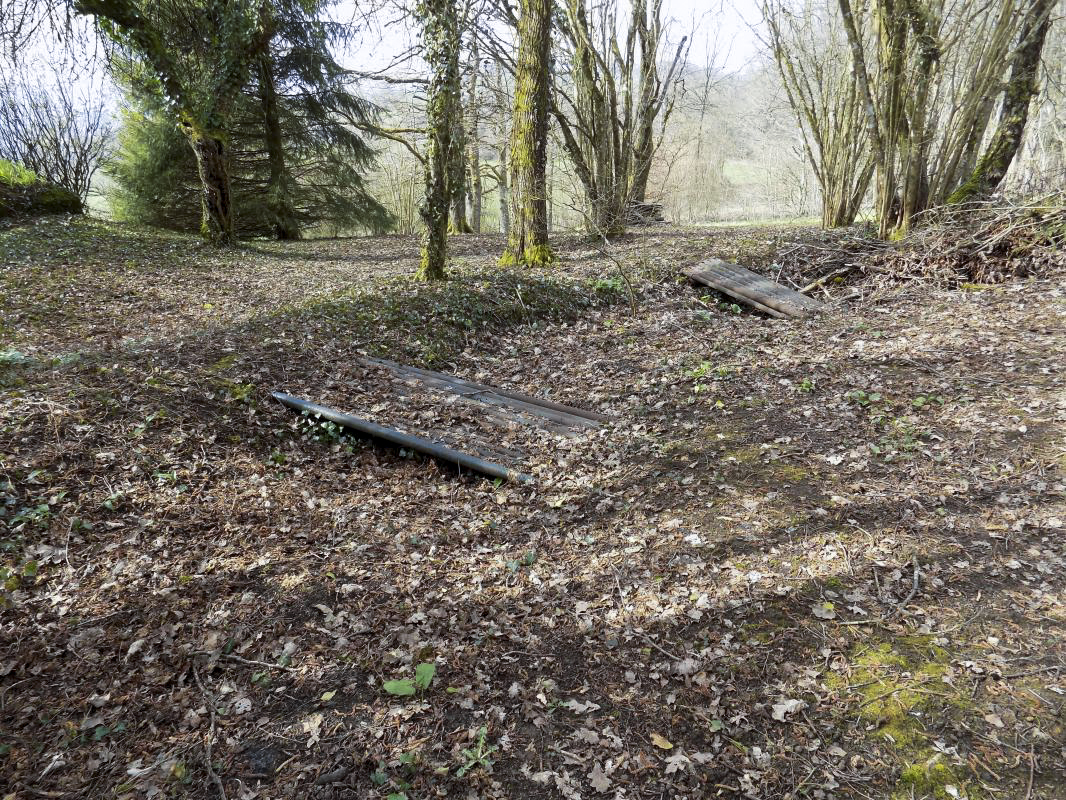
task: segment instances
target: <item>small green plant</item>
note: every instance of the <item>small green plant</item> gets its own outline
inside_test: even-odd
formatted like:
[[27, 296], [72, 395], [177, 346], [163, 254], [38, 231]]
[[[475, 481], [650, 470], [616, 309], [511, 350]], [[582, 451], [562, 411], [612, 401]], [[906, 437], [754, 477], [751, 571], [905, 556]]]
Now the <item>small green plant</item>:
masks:
[[344, 437], [344, 429], [332, 421], [322, 419], [321, 415], [303, 411], [298, 423], [306, 436], [315, 441], [319, 442], [340, 443]]
[[461, 778], [476, 768], [481, 768], [489, 771], [494, 763], [490, 756], [500, 749], [495, 745], [489, 745], [487, 741], [487, 727], [483, 726], [478, 730], [475, 747], [462, 749], [461, 754], [465, 760], [464, 764], [456, 771], [456, 776]]
[[621, 293], [625, 288], [621, 276], [607, 276], [595, 279], [592, 283], [592, 288], [598, 292]]
[[710, 361], [703, 361], [696, 367], [686, 372], [689, 377], [696, 379], [701, 379], [711, 372], [713, 365]]
[[508, 569], [513, 573], [517, 572], [523, 567], [529, 567], [536, 561], [536, 551], [530, 550], [520, 559], [508, 560], [507, 565]]
[[420, 690], [424, 692], [428, 690], [434, 679], [437, 668], [433, 662], [424, 662], [417, 665], [414, 678], [385, 681], [382, 688], [389, 694], [396, 696], [411, 696]]
[[862, 390], [857, 389], [847, 393], [846, 397], [862, 407], [868, 407], [874, 404], [882, 402], [883, 398], [881, 394], [876, 392], [872, 393], [868, 393]]
[[27, 526], [42, 529], [47, 528], [51, 519], [51, 508], [48, 502], [20, 508], [8, 523], [11, 530], [16, 530]]
[[916, 409], [920, 409], [931, 404], [944, 405], [944, 398], [940, 395], [920, 395], [912, 401], [912, 406]]
[[132, 431], [131, 435], [136, 438], [143, 436], [147, 429], [153, 422], [166, 416], [165, 410], [158, 410], [149, 415], [144, 422], [136, 426]]
[[808, 393], [813, 391], [815, 387], [814, 382], [811, 378], [804, 378], [798, 386], [799, 391], [803, 392]]
[[5, 159], [0, 159], [0, 183], [15, 187], [27, 187], [32, 185], [38, 181], [37, 175], [31, 170], [21, 165]]
[[9, 605], [10, 601], [6, 594], [17, 591], [22, 585], [23, 579], [36, 577], [40, 568], [36, 561], [30, 560], [19, 566], [0, 566], [0, 608], [5, 608]]

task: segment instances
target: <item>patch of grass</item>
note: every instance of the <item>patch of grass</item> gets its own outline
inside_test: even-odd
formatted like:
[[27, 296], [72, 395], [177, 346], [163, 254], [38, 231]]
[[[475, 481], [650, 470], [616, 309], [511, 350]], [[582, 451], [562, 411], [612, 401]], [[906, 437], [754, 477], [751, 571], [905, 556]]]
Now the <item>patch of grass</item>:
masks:
[[31, 170], [21, 165], [5, 159], [0, 159], [0, 182], [9, 186], [16, 187], [27, 187], [33, 185], [38, 179], [36, 174]]

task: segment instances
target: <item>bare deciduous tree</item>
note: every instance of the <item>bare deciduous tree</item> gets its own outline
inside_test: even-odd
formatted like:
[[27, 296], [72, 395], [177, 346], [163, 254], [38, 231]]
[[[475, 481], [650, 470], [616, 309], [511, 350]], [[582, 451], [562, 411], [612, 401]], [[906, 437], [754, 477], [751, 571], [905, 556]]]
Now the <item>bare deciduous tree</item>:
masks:
[[687, 56], [686, 38], [682, 38], [662, 71], [659, 61], [668, 40], [662, 18], [662, 0], [633, 0], [627, 19], [623, 19], [616, 0], [593, 6], [586, 0], [565, 0], [561, 41], [563, 67], [557, 71], [551, 111], [561, 131], [564, 147], [586, 192], [589, 228], [609, 238], [624, 233], [628, 203], [644, 199], [651, 162], [662, 136], [655, 133], [657, 124], [661, 132], [672, 112], [678, 76]]
[[856, 73], [850, 69], [846, 41], [837, 16], [810, 2], [797, 9], [781, 0], [764, 0], [762, 7], [770, 47], [789, 101], [797, 117], [806, 155], [814, 171], [821, 193], [823, 227], [829, 228], [853, 224], [869, 186], [873, 171], [873, 161], [870, 154], [868, 130], [863, 124], [863, 108]]
[[88, 195], [94, 175], [111, 153], [115, 134], [105, 80], [91, 72], [76, 72], [69, 63], [60, 62], [49, 70], [38, 64], [31, 71], [24, 65], [5, 64], [0, 69], [0, 157], [25, 165], [43, 179], [69, 190], [84, 202]]

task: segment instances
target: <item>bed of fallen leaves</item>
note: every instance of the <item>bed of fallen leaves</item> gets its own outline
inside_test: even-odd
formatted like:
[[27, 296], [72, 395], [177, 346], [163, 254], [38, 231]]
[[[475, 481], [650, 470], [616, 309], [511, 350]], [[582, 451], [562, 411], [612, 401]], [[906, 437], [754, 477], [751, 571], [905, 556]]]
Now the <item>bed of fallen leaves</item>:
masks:
[[[561, 237], [559, 266], [539, 272], [500, 271], [493, 264], [501, 242], [491, 235], [454, 238], [454, 280], [428, 288], [410, 281], [418, 245], [406, 237], [250, 245], [231, 255], [202, 248], [192, 238], [52, 219], [0, 230], [0, 539], [5, 579], [0, 612], [0, 782], [6, 797], [461, 798], [1050, 798], [1066, 796], [1066, 559], [1064, 274], [1053, 262], [993, 286], [885, 280], [883, 271], [856, 269], [818, 289], [827, 309], [803, 321], [768, 320], [678, 278], [679, 269], [711, 255], [753, 263], [784, 283], [802, 287], [837, 268], [819, 258], [833, 240], [793, 228], [641, 231], [612, 247]], [[359, 364], [362, 355], [384, 356], [610, 414], [607, 426], [567, 439], [511, 426], [481, 435], [520, 455], [533, 485], [500, 484], [326, 428], [270, 400], [277, 388], [428, 433], [485, 420]]]

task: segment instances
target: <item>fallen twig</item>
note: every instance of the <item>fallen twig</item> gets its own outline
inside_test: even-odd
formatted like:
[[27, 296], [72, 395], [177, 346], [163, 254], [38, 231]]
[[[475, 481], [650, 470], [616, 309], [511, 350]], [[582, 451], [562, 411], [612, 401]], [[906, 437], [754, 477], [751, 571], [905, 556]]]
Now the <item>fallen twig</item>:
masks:
[[204, 697], [210, 715], [209, 728], [205, 745], [205, 761], [209, 776], [212, 782], [216, 787], [222, 800], [227, 800], [227, 796], [222, 782], [219, 776], [215, 771], [212, 762], [212, 749], [216, 726], [216, 718], [215, 699], [205, 688], [194, 662], [192, 669], [193, 675], [196, 683]]
[[853, 269], [853, 265], [846, 265], [846, 266], [830, 272], [802, 288], [798, 289], [798, 293], [805, 294], [816, 288], [821, 287], [827, 282], [832, 279], [846, 274]]
[[913, 569], [913, 582], [911, 590], [906, 598], [887, 613], [881, 620], [886, 621], [899, 612], [915, 597], [919, 589], [920, 573], [918, 560], [916, 555], [912, 557]]

